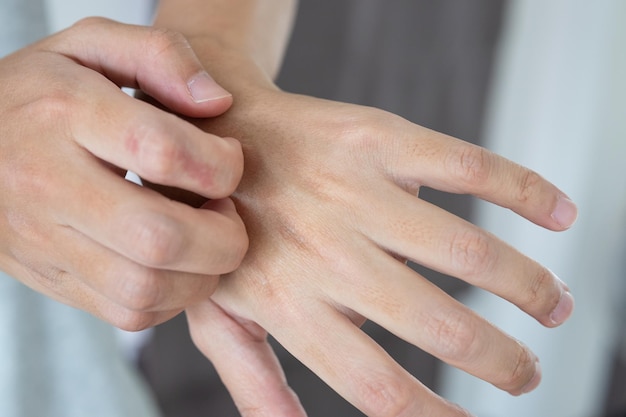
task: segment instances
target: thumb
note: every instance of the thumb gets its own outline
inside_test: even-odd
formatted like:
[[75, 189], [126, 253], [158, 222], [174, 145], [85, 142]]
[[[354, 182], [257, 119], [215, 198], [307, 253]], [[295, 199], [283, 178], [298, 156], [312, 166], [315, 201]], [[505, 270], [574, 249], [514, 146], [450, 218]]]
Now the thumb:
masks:
[[219, 115], [226, 111], [232, 104], [232, 95], [218, 84], [205, 70], [184, 36], [177, 32], [167, 30], [124, 24], [102, 18], [86, 18], [51, 39], [62, 38], [66, 42], [54, 42], [51, 49], [70, 57], [85, 66], [99, 72], [121, 87], [137, 88], [171, 110], [190, 117], [211, 117]]

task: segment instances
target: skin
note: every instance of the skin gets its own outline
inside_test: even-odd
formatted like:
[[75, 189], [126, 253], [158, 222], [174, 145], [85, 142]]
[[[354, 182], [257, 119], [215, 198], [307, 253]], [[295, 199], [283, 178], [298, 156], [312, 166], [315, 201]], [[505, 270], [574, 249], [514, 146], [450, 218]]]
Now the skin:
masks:
[[[511, 301], [547, 326], [557, 326], [570, 315], [573, 305], [567, 288], [548, 271], [493, 236], [416, 198], [421, 186], [474, 195], [509, 208], [540, 225], [556, 231], [569, 227], [575, 218], [575, 207], [561, 191], [534, 173], [476, 147], [423, 128], [379, 110], [292, 95], [279, 90], [270, 82], [278, 70], [295, 5], [288, 0], [164, 0], [156, 25], [184, 33], [188, 40], [172, 30], [138, 28], [94, 18], [0, 60], [2, 140], [0, 144], [0, 267], [34, 289], [92, 313], [120, 327], [135, 330], [165, 321], [186, 307], [195, 343], [215, 364], [244, 416], [296, 416], [305, 414], [265, 339], [268, 331], [331, 386], [368, 415], [462, 416], [467, 414], [426, 389], [358, 328], [368, 318], [446, 361], [516, 395], [534, 388], [541, 378], [536, 358], [528, 349], [440, 291], [404, 265], [410, 259], [472, 283]], [[119, 86], [138, 87], [159, 103], [158, 108], [120, 93]], [[124, 181], [124, 170], [134, 171], [164, 194]], [[233, 98], [204, 72], [204, 67], [237, 98], [234, 106], [220, 119], [207, 119], [226, 112]], [[251, 247], [240, 268], [217, 284], [216, 275], [236, 269], [247, 247], [246, 227]], [[164, 110], [195, 119], [200, 129]], [[170, 200], [171, 186], [186, 204]], [[247, 166], [242, 176], [242, 145]]]
[[[420, 187], [426, 186], [453, 193], [471, 194], [509, 209], [539, 225], [554, 231], [567, 229], [576, 219], [576, 207], [563, 192], [534, 172], [476, 146], [427, 129], [380, 110], [290, 94], [279, 90], [272, 82], [292, 14], [284, 1], [221, 0], [207, 1], [162, 1], [156, 25], [184, 32], [205, 67], [236, 97], [233, 107], [220, 118], [196, 121], [203, 130], [240, 139], [245, 155], [245, 172], [233, 198], [249, 233], [250, 248], [239, 269], [223, 277], [212, 299], [186, 309], [195, 344], [214, 363], [243, 416], [302, 416], [306, 414], [288, 385], [266, 338], [268, 332], [341, 395], [369, 416], [468, 416], [467, 412], [435, 395], [402, 368], [358, 327], [368, 318], [444, 361], [517, 396], [538, 386], [541, 375], [538, 359], [528, 348], [454, 300], [405, 265], [408, 259], [458, 278], [505, 298], [549, 328], [563, 323], [573, 311], [573, 299], [567, 287], [554, 274], [489, 233], [417, 198]], [[200, 197], [159, 187], [160, 191], [197, 205], [205, 201]], [[192, 10], [203, 19], [186, 21], [178, 10]]]
[[[232, 104], [232, 96], [210, 78], [182, 35], [158, 29], [134, 27], [100, 19], [89, 19], [0, 60], [0, 124], [3, 128], [0, 144], [0, 268], [29, 286], [56, 299], [89, 312], [123, 329], [140, 330], [171, 318], [187, 306], [210, 296], [217, 285], [218, 275], [236, 269], [248, 246], [247, 234], [231, 200], [227, 198], [237, 186], [243, 171], [243, 157], [239, 141], [208, 134], [175, 116], [119, 91], [121, 86], [140, 88], [175, 112], [193, 117], [211, 117], [223, 113]], [[153, 182], [187, 189], [213, 200], [197, 210], [123, 179], [128, 169]]]

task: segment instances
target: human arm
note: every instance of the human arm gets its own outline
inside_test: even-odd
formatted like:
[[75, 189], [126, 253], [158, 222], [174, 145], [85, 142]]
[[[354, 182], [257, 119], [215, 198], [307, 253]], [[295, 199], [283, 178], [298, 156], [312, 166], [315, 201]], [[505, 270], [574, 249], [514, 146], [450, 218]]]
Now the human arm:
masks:
[[[237, 197], [242, 207], [249, 208], [252, 215], [244, 214], [251, 229], [253, 248], [250, 254], [258, 268], [248, 268], [253, 282], [262, 281], [265, 286], [251, 289], [246, 300], [255, 306], [253, 314], [245, 312], [238, 317], [270, 316], [269, 309], [283, 310], [268, 321], [274, 321], [272, 333], [279, 336], [283, 327], [300, 331], [301, 342], [292, 338], [289, 348], [294, 352], [294, 344], [310, 351], [318, 349], [325, 337], [328, 347], [325, 358], [341, 363], [347, 350], [331, 343], [334, 331], [315, 331], [329, 322], [328, 315], [316, 314], [319, 327], [310, 315], [300, 315], [298, 310], [305, 310], [319, 295], [317, 287], [330, 288], [322, 294], [345, 309], [346, 304], [337, 298], [358, 294], [360, 288], [376, 288], [378, 294], [383, 294], [386, 288], [369, 284], [368, 273], [342, 274], [342, 270], [369, 264], [370, 259], [382, 259], [373, 251], [350, 249], [350, 245], [361, 245], [363, 236], [347, 229], [356, 225], [358, 231], [380, 246], [383, 242], [373, 232], [391, 228], [378, 226], [386, 219], [391, 227], [398, 219], [405, 218], [407, 227], [416, 224], [414, 217], [434, 218], [431, 231], [426, 222], [414, 228], [413, 240], [446, 240], [443, 234], [426, 232], [466, 230], [463, 226], [451, 221], [449, 229], [441, 229], [441, 224], [447, 223], [409, 203], [415, 197], [407, 195], [407, 199], [396, 199], [391, 187], [383, 186], [374, 178], [378, 175], [392, 183], [406, 180], [407, 173], [414, 170], [420, 181], [442, 188], [425, 176], [430, 173], [442, 174], [429, 168], [445, 165], [435, 158], [430, 166], [428, 159], [407, 145], [411, 144], [442, 158], [450, 148], [449, 168], [454, 168], [454, 150], [461, 150], [454, 141], [447, 142], [450, 146], [433, 146], [438, 142], [442, 145], [447, 143], [427, 129], [418, 129], [389, 115], [367, 109], [339, 105], [283, 94], [260, 94], [257, 89], [256, 101], [235, 92], [236, 107], [224, 119], [231, 118], [232, 128], [246, 130], [246, 178]], [[309, 269], [320, 265], [319, 252], [332, 262], [332, 267], [317, 271], [331, 275], [330, 280], [351, 280], [339, 291], [332, 291], [325, 279]], [[264, 289], [286, 297], [259, 307], [254, 301], [265, 296]], [[375, 378], [359, 378], [359, 366], [356, 373], [337, 365], [338, 373], [352, 377], [354, 386]], [[292, 289], [303, 281], [311, 297], [294, 295]], [[400, 306], [426, 302], [415, 299], [401, 304], [402, 292], [400, 298], [388, 297]], [[212, 129], [226, 128], [227, 121], [221, 120], [206, 126]], [[393, 213], [390, 209], [394, 202], [411, 214]], [[247, 200], [245, 190], [260, 190], [254, 199]], [[309, 245], [316, 236], [327, 243], [319, 247]], [[391, 213], [385, 217], [365, 216], [365, 210], [372, 213]], [[501, 182], [489, 181], [494, 185], [508, 187], [508, 180], [503, 177]], [[408, 395], [399, 395], [395, 404], [400, 408]], [[456, 183], [467, 192], [473, 191], [459, 179]], [[472, 161], [470, 153], [477, 154], [475, 148], [468, 148], [467, 163]], [[268, 149], [261, 149], [254, 146], [260, 138]], [[347, 243], [334, 245], [345, 233]], [[399, 294], [393, 288], [393, 282], [388, 282], [390, 293]], [[262, 248], [276, 246], [276, 254]], [[516, 172], [511, 165], [501, 173]], [[392, 276], [382, 275], [382, 280], [393, 281]], [[277, 256], [284, 247], [289, 255]], [[374, 408], [377, 398], [374, 394], [370, 402]], [[293, 266], [292, 273], [283, 277], [285, 271]], [[401, 184], [413, 193], [417, 188], [411, 190], [410, 184]], [[391, 393], [398, 386], [388, 383]], [[382, 272], [396, 270], [391, 265]], [[254, 213], [260, 213], [261, 219], [254, 219]], [[362, 159], [368, 156], [373, 160], [368, 163]], [[403, 167], [392, 168], [404, 160]], [[296, 352], [301, 359], [308, 355]], [[348, 211], [341, 203], [352, 206]], [[290, 316], [297, 316], [300, 320], [291, 320]], [[281, 308], [286, 302], [291, 308]], [[282, 343], [287, 339], [283, 332]], [[305, 332], [314, 333], [310, 338]], [[447, 303], [435, 303], [443, 307]], [[502, 373], [508, 372], [503, 365]]]
[[[195, 117], [210, 117], [223, 113], [231, 104], [232, 96], [210, 78], [182, 36], [171, 32], [120, 24], [103, 19], [87, 19], [60, 33], [51, 36], [0, 60], [0, 124], [2, 128], [0, 147], [0, 268], [32, 288], [128, 330], [138, 330], [169, 319], [189, 304], [209, 296], [217, 284], [216, 275], [236, 268], [248, 245], [244, 226], [227, 196], [235, 189], [242, 172], [242, 156], [239, 142], [204, 133], [187, 122], [121, 92], [120, 86], [139, 88], [177, 113]], [[131, 170], [153, 182], [179, 187], [216, 200], [196, 210], [124, 180], [125, 170]]]

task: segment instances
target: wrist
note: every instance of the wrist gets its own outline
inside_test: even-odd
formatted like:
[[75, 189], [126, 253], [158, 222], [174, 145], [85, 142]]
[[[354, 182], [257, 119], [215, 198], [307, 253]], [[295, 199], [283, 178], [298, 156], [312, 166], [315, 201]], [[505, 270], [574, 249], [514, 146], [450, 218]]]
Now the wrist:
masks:
[[189, 43], [205, 68], [220, 85], [236, 96], [245, 93], [247, 95], [256, 90], [266, 90], [277, 91], [278, 87], [274, 84], [272, 71], [245, 51], [216, 38], [206, 35], [188, 37]]
[[[287, 45], [297, 6], [297, 0], [160, 0], [154, 23], [155, 27], [166, 28], [180, 32], [191, 40], [195, 50], [206, 58], [213, 60], [217, 57], [225, 57], [232, 59], [234, 54], [240, 64], [244, 64], [246, 69], [250, 68], [250, 64], [260, 70], [264, 77], [258, 78], [256, 72], [245, 74], [261, 84], [267, 85], [267, 79], [273, 80], [278, 74]], [[204, 61], [213, 74], [217, 70], [210, 65], [210, 61]], [[234, 66], [233, 70], [239, 72], [240, 68]]]

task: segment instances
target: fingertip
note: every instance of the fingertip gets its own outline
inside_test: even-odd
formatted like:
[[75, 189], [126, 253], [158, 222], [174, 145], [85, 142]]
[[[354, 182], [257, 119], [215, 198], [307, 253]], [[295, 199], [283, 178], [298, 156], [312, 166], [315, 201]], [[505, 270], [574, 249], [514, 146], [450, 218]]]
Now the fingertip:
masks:
[[572, 315], [574, 310], [575, 304], [574, 298], [569, 287], [550, 269], [546, 268], [547, 273], [553, 278], [550, 300], [548, 305], [551, 310], [545, 309], [541, 315], [535, 317], [542, 325], [548, 328], [554, 328], [559, 326], [566, 322]]
[[195, 75], [187, 82], [187, 86], [192, 99], [196, 103], [201, 103], [209, 101], [220, 100], [220, 99], [232, 97], [230, 93], [222, 87], [205, 71], [202, 71]]
[[206, 71], [201, 71], [190, 78], [187, 82], [187, 89], [190, 97], [193, 103], [198, 109], [202, 116], [209, 117], [220, 115], [231, 107], [233, 99], [232, 94], [219, 85]]
[[561, 296], [557, 305], [551, 313], [550, 316], [550, 321], [552, 326], [558, 326], [562, 324], [569, 319], [573, 312], [575, 303], [572, 294], [566, 289], [562, 289]]
[[205, 203], [201, 208], [217, 212], [225, 217], [229, 220], [224, 223], [226, 229], [222, 244], [226, 249], [224, 257], [221, 262], [223, 269], [222, 273], [228, 273], [233, 271], [239, 267], [247, 252], [250, 244], [248, 234], [244, 223], [238, 213], [234, 202], [228, 197], [223, 199], [211, 200]]
[[230, 144], [233, 161], [230, 172], [232, 184], [232, 189], [229, 195], [236, 190], [240, 183], [243, 177], [244, 171], [244, 167], [245, 161], [243, 149], [242, 145], [240, 141], [234, 138], [230, 137], [224, 137], [223, 140]]
[[535, 363], [535, 372], [533, 376], [530, 380], [521, 390], [521, 394], [526, 394], [531, 392], [536, 389], [539, 385], [541, 381], [542, 377], [542, 371], [538, 359]]
[[223, 138], [215, 137], [214, 144], [213, 154], [206, 157], [212, 157], [214, 161], [211, 170], [207, 172], [210, 176], [205, 184], [202, 184], [203, 190], [199, 190], [201, 194], [217, 199], [231, 196], [237, 189], [243, 176], [244, 170], [244, 156], [241, 143], [235, 139], [227, 137]]
[[565, 230], [571, 227], [575, 222], [578, 216], [578, 209], [575, 203], [568, 197], [564, 195], [560, 195], [557, 199], [555, 206], [551, 214], [551, 218], [556, 222], [560, 229]]

